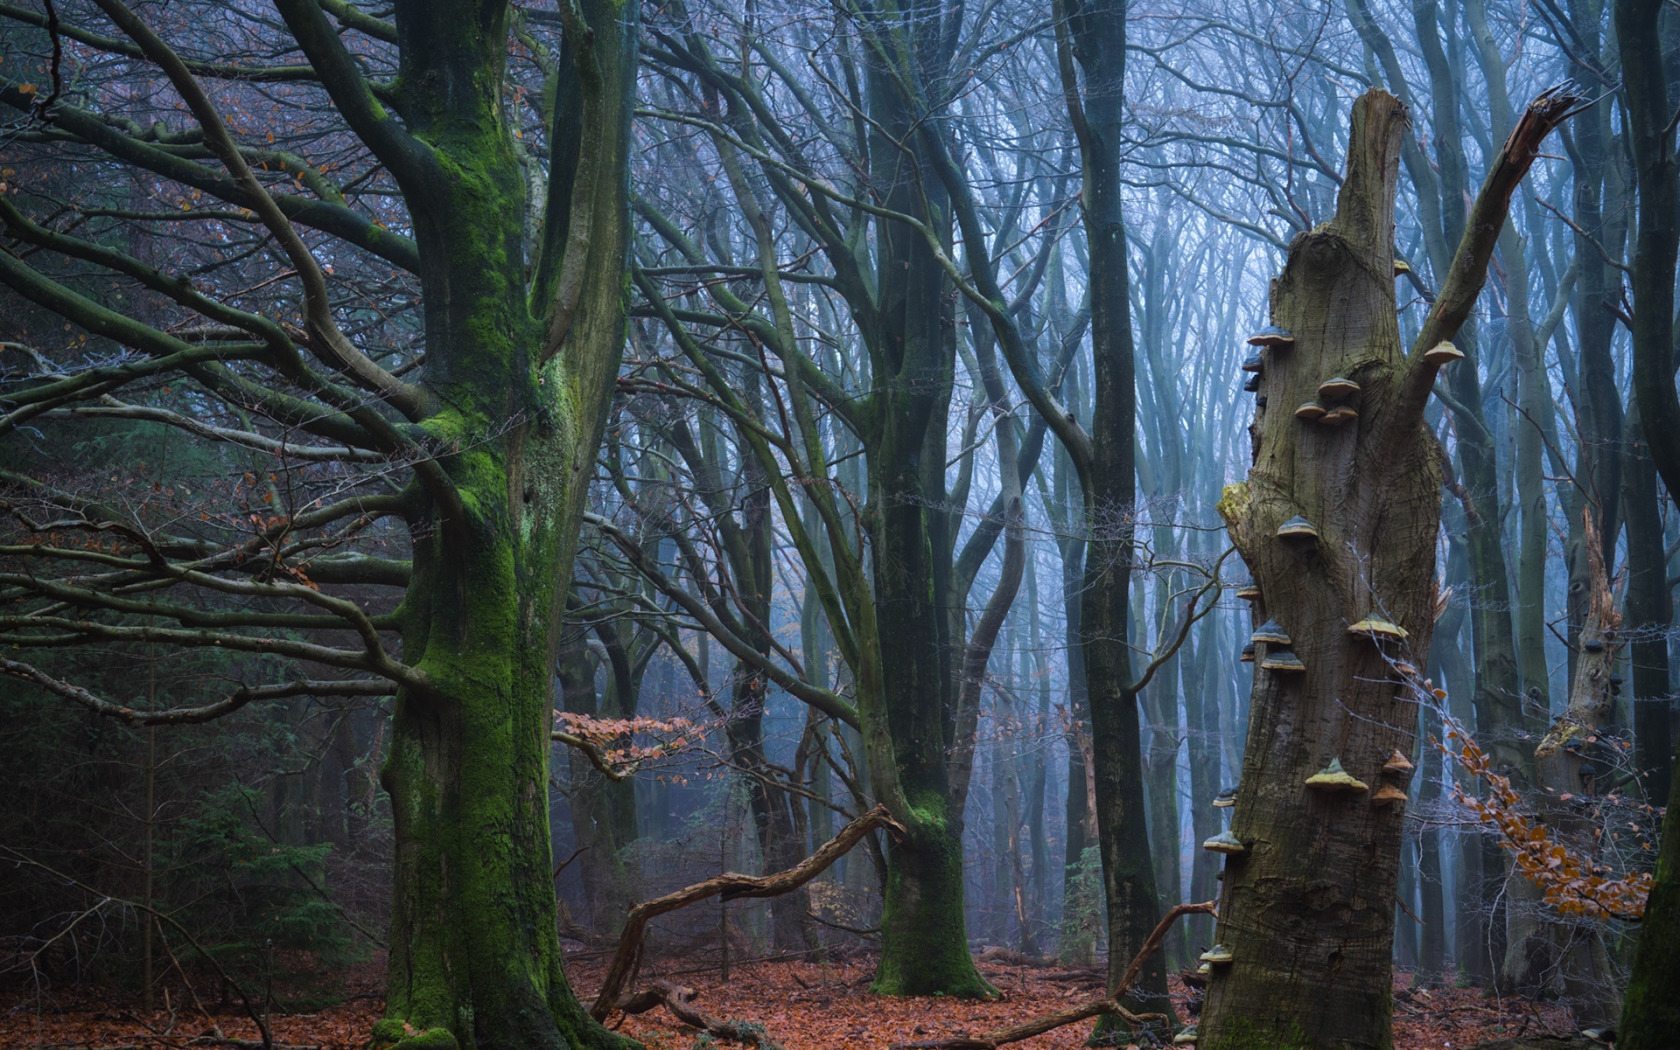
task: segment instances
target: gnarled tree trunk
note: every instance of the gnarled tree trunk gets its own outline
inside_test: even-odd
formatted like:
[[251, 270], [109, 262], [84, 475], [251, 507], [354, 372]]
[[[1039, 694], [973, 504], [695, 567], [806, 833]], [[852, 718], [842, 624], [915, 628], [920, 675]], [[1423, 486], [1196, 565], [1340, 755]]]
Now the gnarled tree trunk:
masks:
[[[1393, 750], [1410, 753], [1415, 743], [1416, 668], [1426, 660], [1436, 612], [1435, 550], [1440, 518], [1440, 451], [1421, 419], [1441, 358], [1428, 352], [1455, 332], [1475, 302], [1511, 193], [1566, 104], [1554, 99], [1533, 106], [1490, 173], [1440, 294], [1409, 354], [1400, 345], [1393, 280], [1393, 207], [1407, 111], [1397, 98], [1375, 89], [1354, 104], [1347, 173], [1332, 221], [1296, 238], [1271, 295], [1271, 321], [1293, 337], [1266, 349], [1260, 389], [1270, 406], [1255, 417], [1256, 459], [1247, 483], [1229, 488], [1219, 508], [1262, 593], [1255, 617], [1278, 621], [1290, 642], [1259, 644], [1247, 746], [1232, 829], [1246, 849], [1227, 858], [1217, 937], [1232, 961], [1213, 964], [1199, 1045], [1216, 1050], [1254, 1047], [1386, 1047], [1391, 1045], [1391, 964], [1404, 802], [1377, 797], [1382, 788], [1403, 789], [1405, 780], [1382, 769]], [[1359, 390], [1338, 400], [1357, 409], [1357, 417], [1337, 425], [1298, 418], [1293, 406], [1325, 399], [1319, 385], [1337, 375], [1356, 381]], [[1334, 760], [1357, 782], [1338, 791], [1307, 784]], [[1300, 515], [1316, 533], [1280, 536], [1281, 526]], [[1349, 629], [1371, 617], [1404, 631]], [[1305, 666], [1292, 672], [1275, 658], [1286, 650]]]
[[636, 42], [635, 6], [588, 0], [575, 12], [589, 21], [569, 28], [558, 102], [547, 236], [533, 289], [521, 264], [525, 182], [499, 96], [508, 38], [504, 4], [405, 3], [397, 9], [397, 41], [403, 58], [399, 109], [427, 159], [402, 173], [421, 255], [428, 355], [425, 381], [441, 407], [421, 425], [451, 454], [439, 460], [460, 495], [460, 507], [421, 514], [414, 532], [414, 572], [402, 607], [404, 659], [423, 673], [429, 686], [399, 692], [383, 783], [391, 795], [395, 825], [395, 889], [384, 1039], [401, 1033], [400, 1021], [427, 1033], [444, 1028], [462, 1045], [522, 1049], [620, 1045], [624, 1041], [586, 1017], [563, 973], [551, 876], [547, 784], [554, 678], [563, 604], [587, 486], [624, 335], [624, 265], [628, 223], [624, 182]]

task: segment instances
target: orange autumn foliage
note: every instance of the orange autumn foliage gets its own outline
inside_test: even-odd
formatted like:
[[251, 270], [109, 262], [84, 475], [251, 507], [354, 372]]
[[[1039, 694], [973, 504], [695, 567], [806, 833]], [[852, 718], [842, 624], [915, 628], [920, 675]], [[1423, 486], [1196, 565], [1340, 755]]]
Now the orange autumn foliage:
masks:
[[[1494, 771], [1490, 757], [1460, 725], [1446, 718], [1446, 744], [1432, 738], [1430, 742], [1468, 774], [1487, 785], [1486, 797], [1474, 797], [1454, 782], [1451, 788], [1455, 799], [1502, 836], [1501, 846], [1512, 853], [1515, 870], [1542, 889], [1545, 903], [1565, 915], [1636, 921], [1642, 917], [1653, 881], [1653, 873], [1637, 871], [1620, 874], [1558, 839], [1547, 824], [1522, 812], [1524, 799], [1508, 778]], [[1575, 797], [1563, 794], [1558, 801], [1569, 802]]]

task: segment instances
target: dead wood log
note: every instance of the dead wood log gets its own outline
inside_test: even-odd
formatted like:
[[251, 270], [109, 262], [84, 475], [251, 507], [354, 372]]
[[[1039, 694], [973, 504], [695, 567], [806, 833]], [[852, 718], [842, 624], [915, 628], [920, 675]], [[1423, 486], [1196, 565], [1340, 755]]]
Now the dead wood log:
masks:
[[1149, 1021], [1172, 1020], [1161, 1014], [1134, 1015], [1121, 1006], [1119, 1000], [1137, 979], [1147, 959], [1159, 949], [1167, 933], [1179, 917], [1190, 914], [1214, 914], [1215, 901], [1194, 904], [1180, 904], [1171, 909], [1156, 926], [1121, 976], [1105, 995], [1081, 1005], [1050, 1013], [1022, 1023], [997, 1029], [981, 1035], [962, 1035], [943, 1039], [890, 1044], [889, 1050], [994, 1050], [998, 1047], [1037, 1036], [1063, 1026], [1105, 1014], [1114, 1014], [1135, 1028]]
[[636, 904], [629, 912], [611, 966], [591, 1008], [591, 1015], [600, 1022], [617, 1008], [622, 991], [633, 981], [640, 967], [647, 926], [653, 918], [716, 895], [724, 900], [771, 897], [795, 890], [817, 876], [877, 826], [902, 833], [903, 827], [893, 820], [884, 806], [879, 805], [846, 825], [840, 832], [793, 868], [762, 877], [726, 872], [655, 899]]
[[977, 958], [977, 962], [1036, 968], [1049, 968], [1057, 965], [1055, 960], [1034, 955], [1030, 955], [1001, 946], [992, 946], [984, 949]]
[[716, 1038], [757, 1047], [772, 1043], [762, 1025], [737, 1020], [721, 1020], [705, 1013], [692, 1004], [700, 993], [691, 987], [664, 980], [655, 980], [637, 994], [621, 999], [616, 1008], [627, 1014], [641, 1014], [663, 1005], [682, 1023], [707, 1033]]

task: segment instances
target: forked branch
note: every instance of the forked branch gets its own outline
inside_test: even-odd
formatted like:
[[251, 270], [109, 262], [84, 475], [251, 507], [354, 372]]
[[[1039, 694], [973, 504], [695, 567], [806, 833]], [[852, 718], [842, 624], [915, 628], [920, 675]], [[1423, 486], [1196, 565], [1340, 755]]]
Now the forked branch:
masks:
[[764, 898], [791, 892], [817, 876], [847, 852], [869, 832], [880, 826], [901, 834], [905, 829], [890, 817], [885, 806], [879, 805], [848, 824], [834, 837], [793, 868], [759, 877], [729, 871], [655, 899], [638, 903], [630, 911], [605, 980], [590, 1011], [596, 1019], [603, 1020], [616, 1009], [624, 1009], [632, 1000], [620, 1001], [620, 997], [639, 969], [647, 925], [656, 917], [714, 896], [728, 900], [738, 898]]
[[1427, 361], [1425, 355], [1440, 343], [1451, 339], [1466, 320], [1485, 282], [1488, 264], [1508, 216], [1511, 199], [1538, 155], [1543, 140], [1576, 110], [1582, 99], [1564, 86], [1545, 90], [1531, 102], [1494, 161], [1475, 200], [1449, 270], [1432, 307], [1410, 351], [1398, 418], [1411, 419], [1420, 414], [1441, 365]]

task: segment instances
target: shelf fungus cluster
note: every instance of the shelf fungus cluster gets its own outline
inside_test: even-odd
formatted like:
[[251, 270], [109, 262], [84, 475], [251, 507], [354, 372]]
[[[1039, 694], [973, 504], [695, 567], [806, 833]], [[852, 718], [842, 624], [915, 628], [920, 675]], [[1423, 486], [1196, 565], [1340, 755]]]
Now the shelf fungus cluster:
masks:
[[[1381, 768], [1383, 774], [1389, 778], [1403, 781], [1409, 777], [1415, 768], [1413, 762], [1398, 748], [1392, 750]], [[1407, 795], [1406, 790], [1397, 784], [1386, 781], [1373, 795], [1372, 802], [1376, 805], [1392, 805], [1405, 802]]]
[[1293, 641], [1282, 626], [1275, 620], [1269, 620], [1256, 630], [1248, 646], [1266, 645], [1268, 651], [1258, 665], [1265, 670], [1280, 673], [1299, 673], [1305, 671], [1305, 666], [1291, 648]]
[[1197, 1044], [1198, 1038], [1198, 1026], [1192, 1025], [1185, 1028], [1175, 1035], [1173, 1039], [1173, 1046], [1193, 1046]]
[[1333, 427], [1340, 426], [1352, 421], [1358, 417], [1357, 409], [1346, 401], [1360, 393], [1361, 388], [1358, 383], [1348, 378], [1337, 376], [1325, 381], [1318, 387], [1317, 400], [1303, 403], [1295, 411], [1296, 418], [1305, 422], [1314, 422]]

